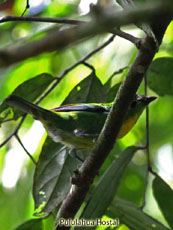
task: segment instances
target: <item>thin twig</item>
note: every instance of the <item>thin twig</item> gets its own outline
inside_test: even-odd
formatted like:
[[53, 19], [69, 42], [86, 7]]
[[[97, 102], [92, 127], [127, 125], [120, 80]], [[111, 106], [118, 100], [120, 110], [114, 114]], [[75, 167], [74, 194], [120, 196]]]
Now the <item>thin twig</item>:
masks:
[[117, 35], [118, 36], [127, 40], [131, 42], [138, 48], [140, 48], [141, 38], [138, 38], [132, 35], [121, 30], [117, 28], [114, 28], [113, 30], [112, 28], [110, 32]]
[[[146, 110], [146, 143], [143, 149], [147, 150], [146, 151], [147, 161], [147, 168], [145, 178], [145, 183], [144, 196], [143, 194], [144, 198], [143, 203], [141, 207], [142, 210], [145, 206], [146, 202], [146, 192], [149, 179], [149, 174], [151, 166], [150, 160], [149, 145], [149, 108], [147, 105]], [[147, 77], [145, 73], [144, 80], [144, 86], [145, 96], [149, 95], [148, 94], [147, 89]]]
[[21, 120], [14, 131], [5, 139], [5, 141], [0, 144], [0, 148], [4, 146], [14, 135], [16, 135], [19, 129], [24, 121], [26, 117], [26, 113], [22, 118]]
[[22, 147], [26, 153], [35, 165], [37, 164], [37, 163], [33, 157], [27, 150], [23, 144], [21, 140], [17, 134], [15, 134], [15, 136], [19, 143]]
[[40, 101], [41, 101], [53, 90], [63, 77], [77, 66], [80, 64], [85, 63], [85, 61], [95, 54], [96, 53], [103, 49], [104, 48], [108, 45], [114, 40], [115, 36], [116, 35], [112, 35], [109, 39], [97, 48], [92, 51], [82, 58], [77, 62], [63, 71], [57, 79], [56, 77], [56, 79], [49, 89], [39, 98], [40, 99], [36, 101], [36, 104], [40, 103]]
[[83, 62], [84, 65], [92, 70], [92, 72], [94, 72], [95, 74], [96, 71], [93, 65], [90, 64], [86, 62]]
[[[0, 19], [0, 23], [2, 23], [12, 21], [16, 21], [37, 22], [55, 23], [65, 24], [76, 25], [78, 25], [82, 23], [88, 23], [85, 21], [80, 20], [64, 19], [60, 18], [42, 17], [37, 17], [27, 16], [23, 17], [17, 16], [5, 16], [1, 18]], [[140, 47], [140, 43], [141, 39], [136, 37], [121, 30], [117, 28], [115, 28], [110, 30], [111, 33], [123, 38], [131, 42], [138, 48]], [[23, 15], [25, 13], [24, 11]], [[26, 9], [25, 10], [26, 12]]]
[[20, 21], [33, 22], [38, 22], [55, 23], [60, 23], [65, 24], [78, 25], [82, 23], [86, 23], [86, 22], [78, 20], [66, 19], [59, 18], [45, 17], [41, 17], [25, 16], [5, 16], [0, 18], [0, 23], [15, 21], [19, 21], [20, 23]]
[[120, 69], [115, 71], [111, 74], [110, 79], [114, 76], [123, 72], [125, 69], [130, 68], [130, 66], [126, 66], [121, 68]]
[[8, 66], [13, 64], [24, 60], [30, 57], [36, 56], [44, 52], [51, 52], [56, 50], [56, 52], [65, 48], [70, 45], [84, 40], [100, 34], [106, 33], [112, 29], [118, 27], [132, 23], [136, 23], [150, 21], [154, 18], [159, 17], [163, 14], [163, 10], [166, 15], [170, 15], [172, 8], [169, 3], [169, 6], [166, 0], [164, 3], [162, 1], [157, 4], [150, 4], [140, 5], [140, 7], [136, 9], [130, 9], [122, 11], [111, 11], [107, 9], [101, 10], [101, 14], [98, 20], [93, 19], [87, 23], [83, 23], [79, 25], [64, 29], [60, 31], [55, 29], [52, 33], [48, 33], [45, 37], [32, 41], [28, 43], [19, 45], [11, 46], [7, 48], [0, 50], [0, 67]]
[[[146, 180], [146, 184], [148, 184], [149, 176], [149, 172], [155, 176], [159, 176], [158, 175], [157, 173], [153, 171], [151, 164], [150, 153], [150, 140], [149, 136], [150, 138], [149, 133], [149, 106], [147, 106], [146, 109], [146, 146], [143, 148], [146, 149], [147, 157], [147, 167]], [[147, 94], [147, 78], [146, 73], [144, 77], [144, 82], [145, 94], [147, 97], [148, 92]], [[145, 205], [145, 199], [144, 201], [143, 208]]]
[[[149, 145], [149, 108], [147, 105], [146, 110], [146, 148], [147, 158], [148, 170], [152, 169], [151, 168], [150, 156]], [[147, 77], [145, 73], [144, 80], [145, 94], [147, 97]]]
[[26, 6], [24, 11], [21, 16], [23, 17], [23, 16], [30, 7], [29, 2], [29, 0], [27, 0]]
[[[79, 20], [65, 19], [59, 18], [45, 17], [41, 17], [23, 16], [25, 17], [17, 16], [5, 16], [1, 18], [0, 19], [0, 23], [15, 21], [37, 22], [54, 23], [67, 24], [74, 25], [78, 25], [82, 23], [86, 23], [88, 22]], [[138, 45], [141, 40], [140, 38], [135, 37], [132, 35], [122, 31], [122, 30], [115, 28], [111, 30], [110, 31], [110, 32], [123, 38], [131, 42], [137, 46], [138, 48]]]

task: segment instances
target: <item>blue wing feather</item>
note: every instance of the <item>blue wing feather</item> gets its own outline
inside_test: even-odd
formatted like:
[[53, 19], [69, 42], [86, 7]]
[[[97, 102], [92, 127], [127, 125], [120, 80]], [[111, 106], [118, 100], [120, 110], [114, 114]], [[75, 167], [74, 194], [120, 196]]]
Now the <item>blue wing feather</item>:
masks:
[[52, 111], [57, 112], [66, 112], [79, 111], [96, 112], [109, 112], [111, 108], [112, 103], [102, 103], [98, 104], [92, 103], [94, 104], [90, 103], [87, 103], [89, 104], [73, 104], [65, 105], [52, 109]]

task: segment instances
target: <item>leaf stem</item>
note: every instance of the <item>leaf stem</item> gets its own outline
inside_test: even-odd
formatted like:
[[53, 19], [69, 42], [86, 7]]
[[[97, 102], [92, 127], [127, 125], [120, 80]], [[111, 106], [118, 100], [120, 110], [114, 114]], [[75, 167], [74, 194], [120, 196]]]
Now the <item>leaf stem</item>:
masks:
[[26, 153], [35, 165], [37, 165], [37, 163], [33, 157], [27, 150], [21, 140], [17, 134], [15, 134], [15, 136], [19, 143], [22, 147]]
[[0, 144], [0, 148], [4, 146], [14, 135], [16, 135], [21, 126], [25, 119], [26, 117], [26, 113], [22, 118], [17, 126], [13, 132]]
[[29, 1], [30, 0], [27, 0], [26, 6], [24, 11], [23, 12], [21, 16], [23, 17], [23, 16], [28, 9], [30, 8]]

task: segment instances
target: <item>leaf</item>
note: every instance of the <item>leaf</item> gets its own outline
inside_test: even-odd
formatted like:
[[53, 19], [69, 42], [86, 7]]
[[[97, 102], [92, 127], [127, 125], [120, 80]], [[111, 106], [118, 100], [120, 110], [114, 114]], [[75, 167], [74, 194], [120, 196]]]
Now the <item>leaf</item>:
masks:
[[162, 96], [169, 95], [173, 96], [173, 73], [172, 69], [173, 63], [173, 58], [159, 58], [155, 60], [154, 60], [151, 65], [147, 74], [148, 82], [149, 87], [159, 95]]
[[[47, 73], [43, 73], [24, 82], [15, 89], [12, 93], [13, 94], [21, 97], [27, 100], [32, 102], [36, 100], [45, 90], [52, 82], [54, 79], [55, 78], [51, 75]], [[4, 112], [3, 113], [3, 117], [0, 121], [3, 122], [8, 114], [9, 113], [9, 106], [3, 100], [3, 102], [0, 106], [0, 113]], [[20, 111], [14, 109], [13, 119], [17, 119], [24, 114]], [[7, 110], [8, 108], [8, 111], [5, 110]]]
[[122, 151], [117, 159], [115, 159], [111, 165], [106, 171], [101, 178], [98, 184], [94, 189], [90, 199], [80, 218], [89, 219], [94, 219], [99, 218], [103, 215], [110, 204], [115, 195], [121, 179], [122, 175], [128, 164], [131, 160], [134, 154], [137, 150], [137, 148], [133, 146], [131, 146]]
[[135, 230], [169, 230], [168, 228], [163, 225], [158, 221], [146, 214], [134, 204], [133, 203], [126, 200], [121, 199], [117, 197], [116, 197], [113, 202], [109, 208], [109, 213], [110, 213], [112, 218], [118, 218], [120, 223], [127, 225], [130, 229]]
[[40, 214], [47, 215], [59, 205], [65, 197], [69, 191], [71, 186], [70, 177], [75, 169], [76, 169], [79, 162], [71, 157], [68, 152], [67, 148], [62, 145], [58, 143], [53, 142], [48, 136], [44, 145], [35, 171], [33, 189], [33, 193], [35, 204], [36, 211], [36, 215]]
[[106, 98], [106, 92], [102, 84], [93, 71], [92, 73], [78, 84], [76, 86], [70, 93], [66, 99], [63, 103], [63, 104], [80, 103], [86, 103], [84, 102], [90, 103], [94, 102], [98, 103], [101, 102], [105, 102]]
[[113, 86], [113, 87], [108, 90], [107, 95], [107, 100], [105, 101], [110, 102], [112, 102], [115, 98], [121, 84], [122, 83], [119, 83]]
[[27, 221], [15, 229], [16, 230], [44, 230], [43, 223], [42, 225], [42, 220], [40, 219], [33, 219], [28, 221]]
[[171, 228], [173, 228], [173, 215], [171, 210], [173, 209], [173, 191], [170, 187], [161, 177], [157, 176], [156, 176], [153, 182], [153, 193], [156, 200], [160, 209]]
[[117, 75], [121, 73], [126, 69], [130, 67], [128, 66], [126, 66], [118, 70], [113, 72], [111, 76], [109, 77], [108, 81], [104, 84], [104, 88], [106, 92], [106, 102], [113, 102], [115, 98], [120, 86], [122, 82], [122, 80], [115, 84], [111, 87], [113, 78]]

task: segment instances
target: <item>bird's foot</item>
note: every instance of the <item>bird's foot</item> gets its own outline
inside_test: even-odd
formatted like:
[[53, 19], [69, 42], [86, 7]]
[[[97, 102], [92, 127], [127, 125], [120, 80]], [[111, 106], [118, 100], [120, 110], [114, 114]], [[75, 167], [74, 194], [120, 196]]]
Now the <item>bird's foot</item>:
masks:
[[83, 163], [85, 161], [80, 157], [78, 156], [75, 148], [73, 148], [69, 150], [69, 152], [70, 156], [71, 156], [76, 159]]

